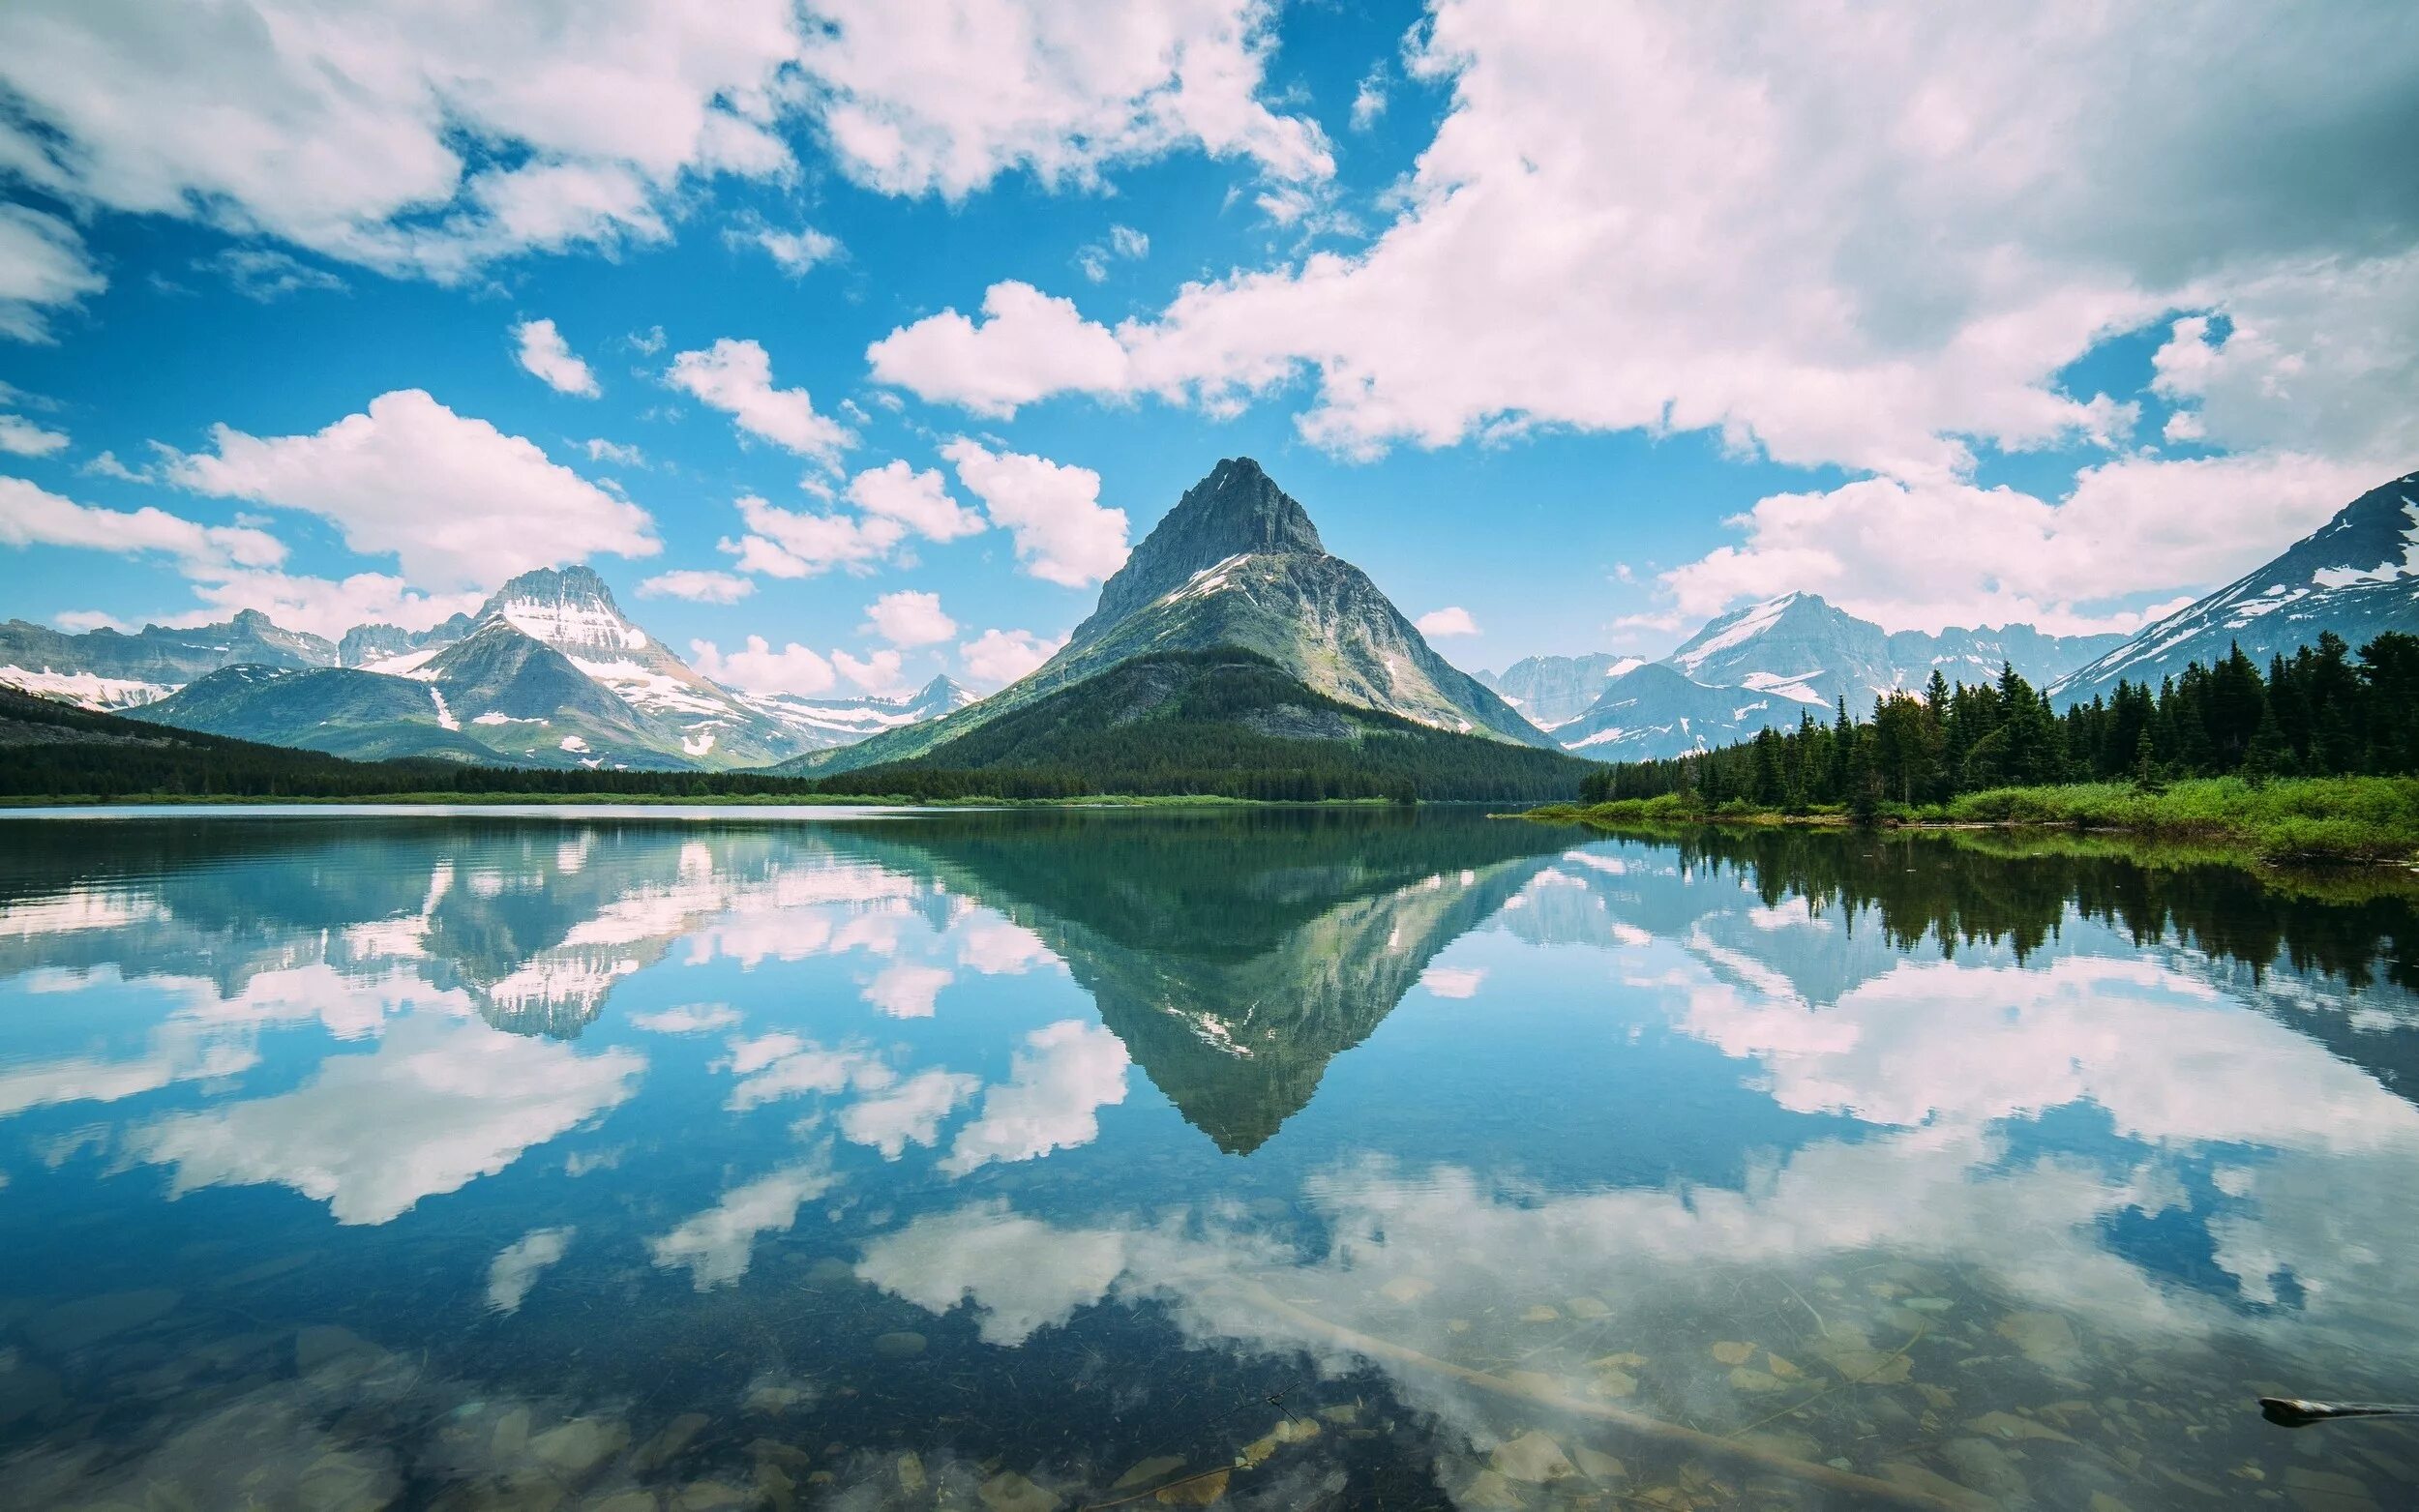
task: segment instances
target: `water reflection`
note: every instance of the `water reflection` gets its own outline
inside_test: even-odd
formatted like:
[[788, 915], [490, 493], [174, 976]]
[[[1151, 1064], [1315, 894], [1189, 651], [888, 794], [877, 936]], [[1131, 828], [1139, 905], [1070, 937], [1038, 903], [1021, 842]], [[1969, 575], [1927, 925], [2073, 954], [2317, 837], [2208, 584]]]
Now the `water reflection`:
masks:
[[15, 1504], [385, 1506], [1056, 1505], [1132, 1498], [1249, 1505], [2196, 1505], [2271, 1496], [2302, 1505], [2393, 1504], [2419, 1496], [2419, 1440], [2385, 1423], [2285, 1437], [2245, 1409], [2258, 1389], [2407, 1399], [2419, 1319], [2404, 1261], [2419, 1234], [2419, 1009], [2406, 898], [2372, 881], [2289, 882], [2105, 851], [1777, 834], [1650, 845], [1464, 815], [961, 815], [844, 824], [470, 817], [8, 824], [0, 891], [0, 1498]]

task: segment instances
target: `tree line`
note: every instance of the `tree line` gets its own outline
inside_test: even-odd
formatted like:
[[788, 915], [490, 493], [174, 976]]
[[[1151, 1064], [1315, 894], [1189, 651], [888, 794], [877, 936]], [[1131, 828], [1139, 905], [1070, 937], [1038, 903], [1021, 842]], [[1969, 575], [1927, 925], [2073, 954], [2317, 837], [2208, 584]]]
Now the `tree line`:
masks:
[[2353, 653], [2343, 638], [2329, 631], [2290, 656], [2273, 656], [2264, 670], [2237, 645], [2215, 667], [2194, 664], [2153, 687], [2130, 681], [2060, 712], [2009, 665], [1994, 682], [1951, 686], [1936, 668], [1922, 694], [1896, 692], [1876, 697], [1869, 718], [1852, 720], [1843, 697], [1828, 721], [1805, 712], [1795, 729], [1766, 728], [1750, 741], [1679, 757], [1614, 764], [1584, 778], [1581, 797], [1588, 803], [1682, 793], [1713, 808], [1734, 800], [1786, 811], [1832, 805], [1869, 815], [1888, 805], [1922, 807], [1988, 788], [2095, 781], [2129, 781], [2150, 788], [2176, 779], [2237, 775], [2255, 781], [2278, 776], [2419, 773], [2419, 636], [2388, 631]]

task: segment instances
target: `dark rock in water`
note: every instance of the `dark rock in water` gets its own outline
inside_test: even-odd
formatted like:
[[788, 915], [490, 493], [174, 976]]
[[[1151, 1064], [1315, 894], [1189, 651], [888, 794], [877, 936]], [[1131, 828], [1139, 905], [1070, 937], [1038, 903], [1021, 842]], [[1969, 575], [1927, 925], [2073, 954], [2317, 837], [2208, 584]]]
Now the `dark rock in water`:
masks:
[[928, 1343], [925, 1335], [911, 1331], [894, 1331], [880, 1335], [872, 1342], [876, 1355], [888, 1359], [906, 1359], [921, 1355], [925, 1352]]

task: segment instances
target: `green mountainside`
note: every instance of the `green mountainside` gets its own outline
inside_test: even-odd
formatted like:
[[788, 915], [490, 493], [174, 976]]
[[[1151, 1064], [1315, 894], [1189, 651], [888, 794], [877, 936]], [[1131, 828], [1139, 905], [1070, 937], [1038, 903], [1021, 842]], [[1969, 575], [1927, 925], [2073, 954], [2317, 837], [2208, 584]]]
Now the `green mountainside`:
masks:
[[864, 767], [823, 781], [826, 789], [935, 798], [972, 795], [1049, 797], [1092, 793], [1217, 795], [1278, 800], [1357, 798], [1528, 799], [1573, 793], [1592, 765], [1562, 753], [1447, 731], [1318, 694], [1263, 655], [1234, 648], [1140, 654], [994, 718], [912, 760]]

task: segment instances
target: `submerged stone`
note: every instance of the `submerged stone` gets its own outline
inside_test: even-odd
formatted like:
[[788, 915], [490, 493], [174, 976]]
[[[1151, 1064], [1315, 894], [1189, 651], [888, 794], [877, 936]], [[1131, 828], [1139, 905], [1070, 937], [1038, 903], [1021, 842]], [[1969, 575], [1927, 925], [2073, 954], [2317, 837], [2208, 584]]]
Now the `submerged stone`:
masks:
[[925, 1352], [928, 1345], [927, 1337], [919, 1332], [902, 1330], [889, 1332], [877, 1336], [873, 1342], [873, 1349], [877, 1355], [886, 1359], [899, 1360], [919, 1356]]
[[978, 1490], [979, 1499], [990, 1512], [1055, 1512], [1062, 1503], [1062, 1498], [1041, 1487], [1024, 1475], [1013, 1471], [1004, 1471], [982, 1483]]
[[102, 1294], [59, 1304], [34, 1315], [22, 1324], [27, 1340], [45, 1353], [56, 1354], [75, 1351], [131, 1329], [152, 1322], [174, 1311], [183, 1298], [181, 1292], [167, 1289], [148, 1289]]
[[1151, 1484], [1168, 1476], [1182, 1468], [1185, 1463], [1184, 1457], [1172, 1455], [1147, 1458], [1128, 1468], [1113, 1485], [1112, 1491], [1123, 1491]]
[[1558, 1443], [1542, 1432], [1531, 1430], [1497, 1447], [1490, 1456], [1490, 1467], [1509, 1479], [1532, 1484], [1544, 1484], [1568, 1478], [1576, 1473], [1575, 1468]]

